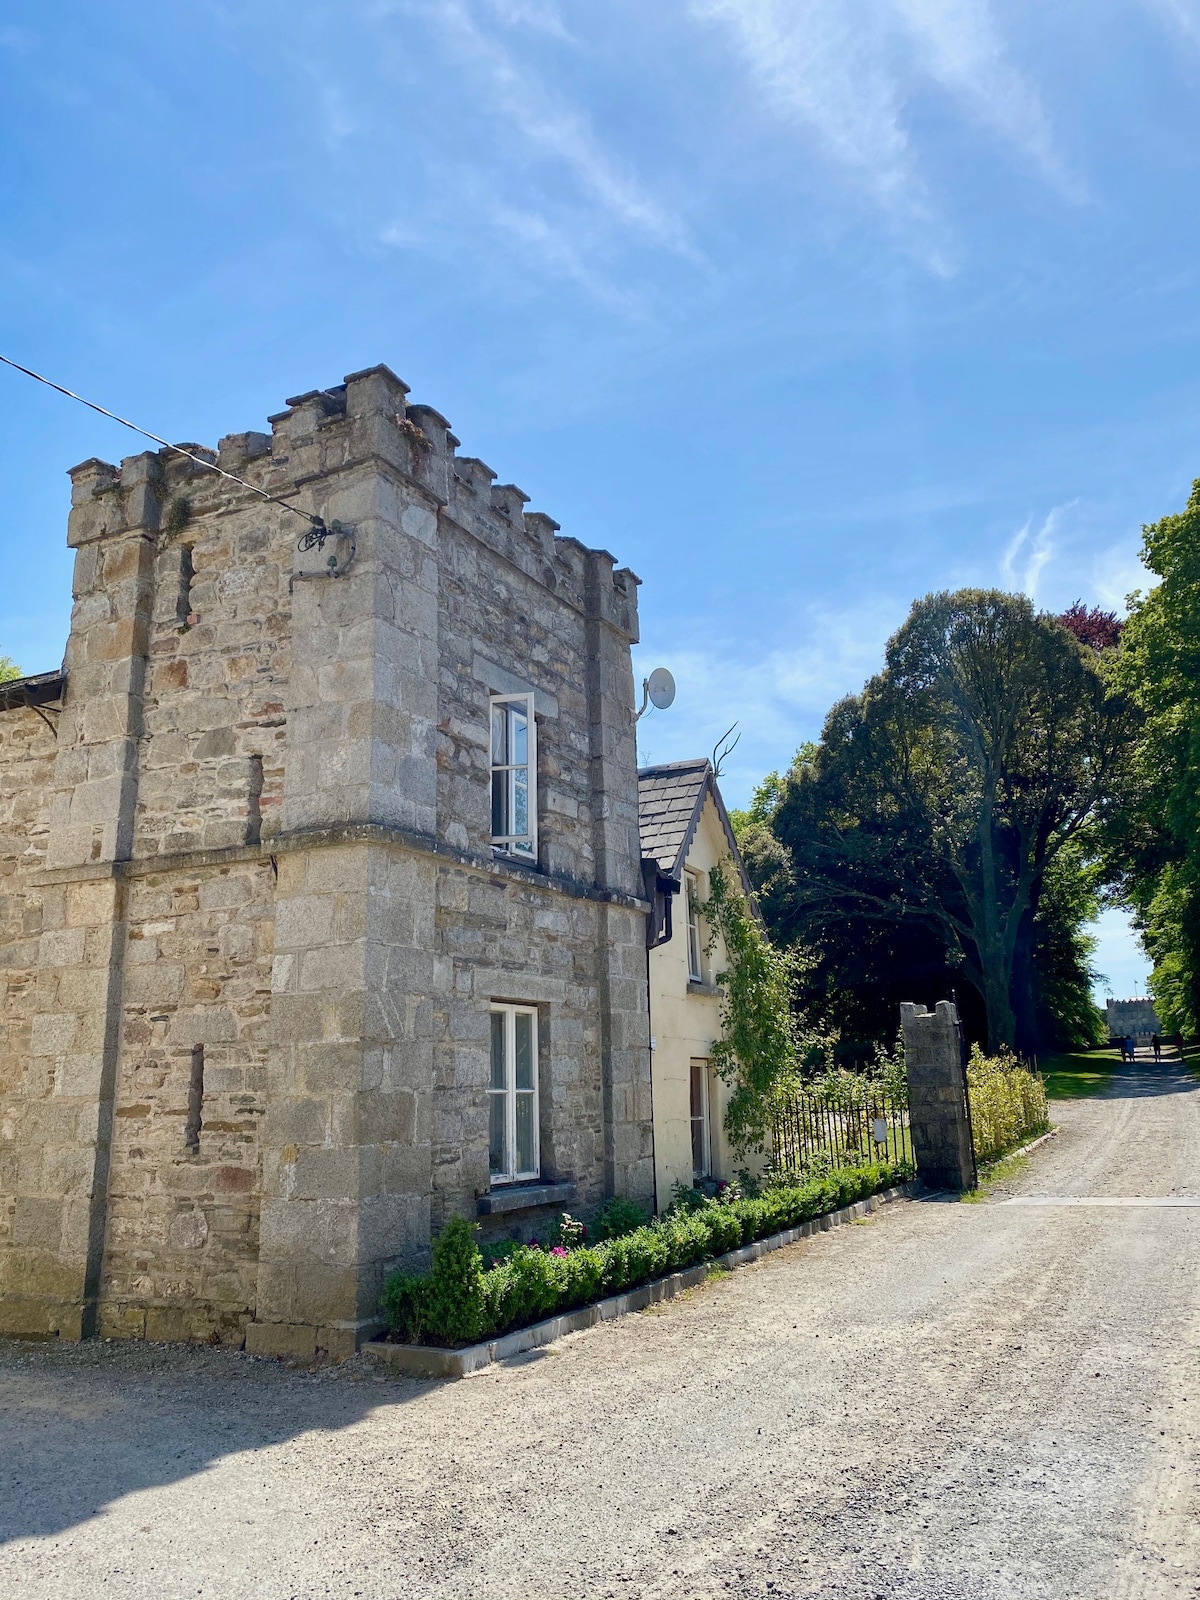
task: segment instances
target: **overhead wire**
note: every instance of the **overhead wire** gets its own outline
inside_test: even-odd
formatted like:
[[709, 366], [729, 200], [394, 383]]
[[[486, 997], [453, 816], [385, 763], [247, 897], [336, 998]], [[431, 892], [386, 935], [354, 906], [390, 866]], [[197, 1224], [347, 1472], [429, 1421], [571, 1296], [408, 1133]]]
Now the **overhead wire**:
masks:
[[5, 356], [0, 353], [0, 362], [133, 431], [203, 468], [239, 485], [264, 500], [277, 505], [306, 520], [324, 536], [327, 526], [323, 519], [299, 508], [278, 496], [271, 494], [196, 454], [153, 433]]

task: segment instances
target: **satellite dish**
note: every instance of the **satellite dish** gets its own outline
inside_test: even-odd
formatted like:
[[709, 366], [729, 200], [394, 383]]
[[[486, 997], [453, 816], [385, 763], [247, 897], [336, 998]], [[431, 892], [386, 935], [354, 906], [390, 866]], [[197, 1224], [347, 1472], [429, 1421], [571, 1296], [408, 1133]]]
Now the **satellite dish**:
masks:
[[643, 716], [651, 702], [656, 709], [665, 710], [672, 705], [676, 693], [674, 678], [668, 669], [660, 667], [655, 669], [643, 682], [643, 701], [640, 709], [633, 713], [633, 720], [635, 724]]
[[667, 710], [673, 703], [677, 691], [673, 676], [668, 669], [662, 667], [654, 669], [646, 683], [646, 688], [650, 701], [656, 709]]

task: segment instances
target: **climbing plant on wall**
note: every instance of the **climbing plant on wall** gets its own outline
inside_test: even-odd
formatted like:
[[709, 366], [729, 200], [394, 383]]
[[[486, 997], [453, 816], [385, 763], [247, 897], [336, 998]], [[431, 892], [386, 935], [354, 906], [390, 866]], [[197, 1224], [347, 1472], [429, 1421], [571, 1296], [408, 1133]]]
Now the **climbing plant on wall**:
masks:
[[711, 1047], [714, 1070], [732, 1089], [725, 1117], [726, 1131], [735, 1150], [742, 1154], [763, 1146], [771, 1129], [771, 1105], [781, 1086], [793, 1080], [799, 1070], [800, 1037], [791, 1005], [797, 955], [773, 946], [726, 861], [721, 861], [709, 872], [709, 896], [703, 910], [710, 932], [711, 949], [719, 937], [724, 945], [726, 968], [716, 976], [722, 997], [722, 1035]]

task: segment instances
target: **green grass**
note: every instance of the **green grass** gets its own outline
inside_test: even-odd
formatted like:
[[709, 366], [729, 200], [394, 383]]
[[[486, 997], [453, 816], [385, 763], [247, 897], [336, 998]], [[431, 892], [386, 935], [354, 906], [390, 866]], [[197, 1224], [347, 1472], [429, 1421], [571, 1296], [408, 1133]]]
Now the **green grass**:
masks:
[[1098, 1048], [1087, 1052], [1053, 1053], [1038, 1057], [1038, 1064], [1044, 1077], [1048, 1100], [1070, 1100], [1088, 1097], [1101, 1093], [1107, 1088], [1118, 1062], [1116, 1050], [1109, 1048]]

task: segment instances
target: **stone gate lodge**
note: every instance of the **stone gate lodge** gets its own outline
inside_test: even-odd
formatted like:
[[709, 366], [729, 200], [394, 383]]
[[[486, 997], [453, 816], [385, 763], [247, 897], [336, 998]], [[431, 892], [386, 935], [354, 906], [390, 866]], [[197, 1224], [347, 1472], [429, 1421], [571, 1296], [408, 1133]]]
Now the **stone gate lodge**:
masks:
[[333, 531], [318, 539], [307, 519], [168, 451], [76, 467], [67, 542], [75, 551], [73, 616], [63, 671], [0, 686], [0, 1332], [223, 1340], [262, 1353], [345, 1355], [375, 1329], [382, 1273], [427, 1261], [431, 1233], [454, 1211], [507, 1225], [518, 1207], [535, 1221], [617, 1192], [650, 1202], [653, 1180], [645, 909], [638, 831], [631, 644], [637, 640], [637, 578], [604, 551], [584, 548], [479, 460], [461, 456], [446, 421], [382, 366], [293, 399], [264, 432], [234, 433], [198, 456], [321, 519]]

